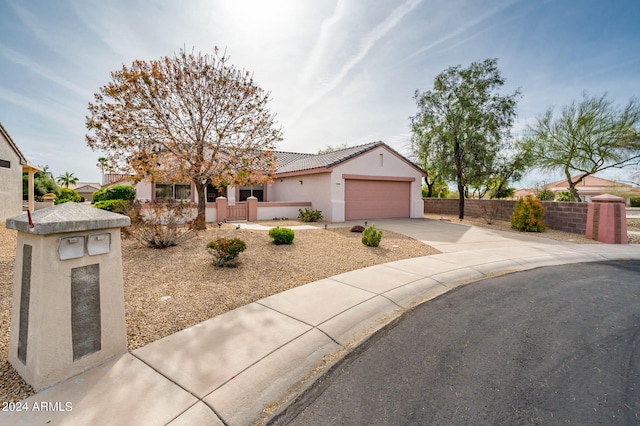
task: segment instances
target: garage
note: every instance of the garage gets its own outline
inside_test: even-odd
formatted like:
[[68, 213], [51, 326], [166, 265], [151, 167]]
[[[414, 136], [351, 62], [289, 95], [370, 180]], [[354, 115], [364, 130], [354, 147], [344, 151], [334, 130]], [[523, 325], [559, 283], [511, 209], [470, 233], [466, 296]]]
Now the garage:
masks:
[[345, 179], [345, 220], [392, 218], [406, 218], [410, 217], [411, 182], [402, 180], [371, 180]]

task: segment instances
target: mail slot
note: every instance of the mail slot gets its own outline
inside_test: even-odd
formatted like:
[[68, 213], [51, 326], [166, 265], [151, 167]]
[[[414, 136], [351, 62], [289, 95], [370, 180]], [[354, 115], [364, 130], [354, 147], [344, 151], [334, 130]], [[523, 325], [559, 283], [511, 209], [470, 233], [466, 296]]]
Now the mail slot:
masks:
[[66, 237], [60, 238], [58, 249], [59, 256], [60, 260], [65, 260], [69, 259], [80, 258], [84, 256], [85, 239], [84, 236], [74, 236], [70, 237]]
[[88, 237], [87, 246], [87, 250], [89, 255], [94, 255], [105, 254], [110, 252], [111, 239], [111, 233], [100, 233], [98, 234], [90, 234]]

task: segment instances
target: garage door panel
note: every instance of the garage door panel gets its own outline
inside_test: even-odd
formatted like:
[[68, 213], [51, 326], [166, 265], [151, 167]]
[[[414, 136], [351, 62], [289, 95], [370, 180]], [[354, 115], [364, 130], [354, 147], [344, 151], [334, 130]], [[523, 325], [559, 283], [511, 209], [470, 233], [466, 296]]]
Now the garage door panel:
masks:
[[411, 183], [402, 181], [357, 180], [347, 179], [345, 183], [345, 220], [387, 218], [410, 217], [410, 193]]

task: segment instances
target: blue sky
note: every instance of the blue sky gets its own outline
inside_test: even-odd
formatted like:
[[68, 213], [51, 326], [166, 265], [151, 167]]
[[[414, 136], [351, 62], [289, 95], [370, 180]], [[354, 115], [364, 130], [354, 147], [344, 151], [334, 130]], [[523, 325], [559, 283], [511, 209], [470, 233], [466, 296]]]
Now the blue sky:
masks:
[[[272, 95], [271, 107], [285, 133], [278, 150], [313, 152], [330, 145], [355, 145], [381, 140], [406, 155], [410, 136], [409, 117], [416, 114], [413, 92], [431, 89], [434, 77], [449, 66], [463, 65], [489, 58], [499, 58], [498, 66], [506, 79], [505, 92], [520, 88], [523, 96], [518, 105], [517, 133], [549, 107], [566, 105], [586, 91], [598, 95], [606, 92], [621, 105], [640, 93], [640, 2], [636, 0], [378, 0], [374, 1], [338, 0], [171, 0], [23, 0], [0, 0], [0, 121], [31, 163], [48, 166], [56, 176], [69, 170], [83, 181], [100, 181], [100, 172], [95, 165], [101, 153], [91, 151], [84, 141], [87, 104], [110, 77], [109, 73], [136, 59], [150, 60], [175, 53], [184, 47], [209, 54], [215, 46], [226, 49], [234, 66], [252, 71], [257, 82]], [[556, 177], [532, 175], [523, 184]], [[609, 177], [626, 178], [620, 171]]]

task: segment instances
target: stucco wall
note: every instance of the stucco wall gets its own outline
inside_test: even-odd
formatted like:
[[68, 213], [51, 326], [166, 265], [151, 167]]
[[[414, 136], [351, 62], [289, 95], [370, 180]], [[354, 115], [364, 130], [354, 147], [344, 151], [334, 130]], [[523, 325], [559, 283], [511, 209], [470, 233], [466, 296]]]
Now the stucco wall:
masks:
[[304, 175], [278, 178], [268, 187], [268, 201], [311, 202], [311, 208], [321, 210], [326, 220], [335, 220], [331, 218], [331, 210], [330, 173], [321, 173], [323, 174]]
[[10, 161], [10, 168], [0, 167], [0, 221], [4, 222], [7, 218], [19, 215], [22, 211], [22, 167], [20, 163], [20, 159], [4, 137], [0, 133], [0, 160]]

